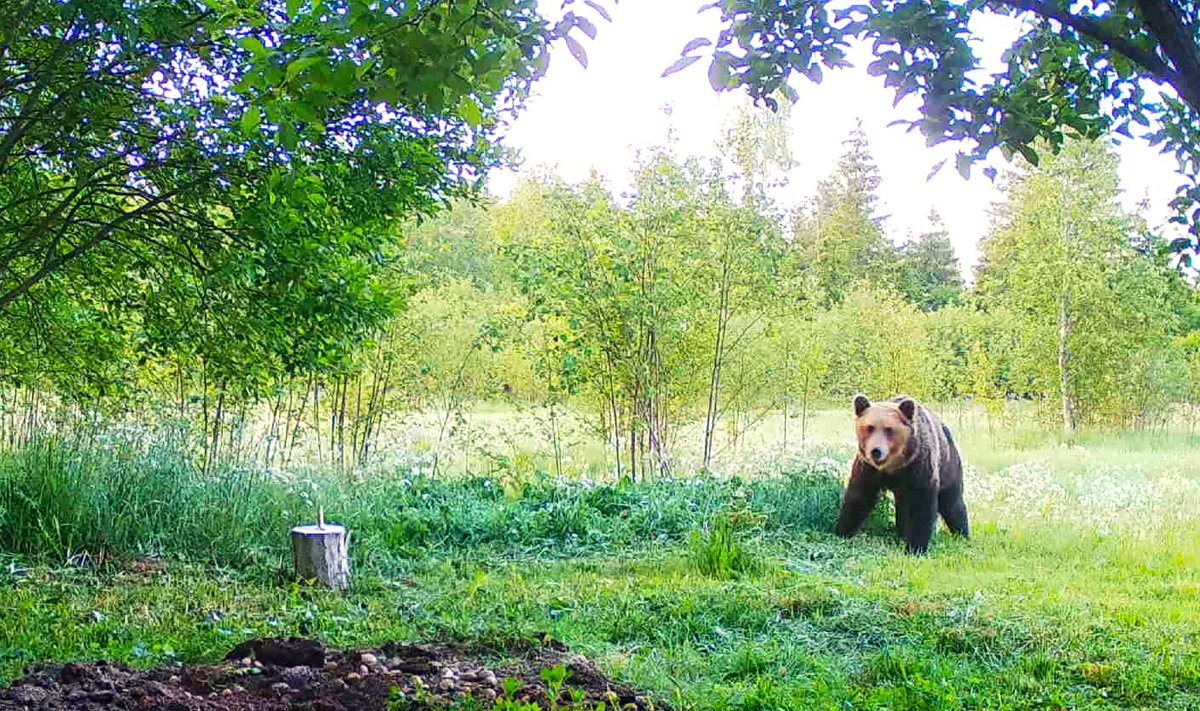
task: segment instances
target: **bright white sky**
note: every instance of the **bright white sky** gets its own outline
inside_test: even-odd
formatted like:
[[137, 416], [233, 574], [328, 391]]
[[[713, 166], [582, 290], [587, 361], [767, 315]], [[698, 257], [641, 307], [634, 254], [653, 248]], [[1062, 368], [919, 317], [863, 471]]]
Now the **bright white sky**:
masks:
[[[673, 128], [678, 152], [710, 156], [733, 110], [746, 98], [739, 92], [714, 93], [707, 80], [707, 62], [703, 60], [670, 77], [661, 78], [662, 71], [679, 57], [679, 51], [691, 38], [715, 36], [716, 13], [696, 14], [705, 0], [600, 0], [613, 14], [613, 25], [596, 18], [599, 34], [595, 42], [583, 37], [590, 68], [582, 69], [559, 44], [547, 76], [536, 85], [534, 96], [512, 127], [506, 144], [519, 150], [525, 169], [549, 169], [571, 182], [582, 180], [595, 168], [616, 191], [625, 188], [636, 149], [665, 144], [669, 128]], [[821, 86], [794, 79], [801, 98], [792, 111], [792, 150], [799, 163], [779, 199], [795, 205], [814, 192], [816, 183], [831, 171], [855, 122], [861, 118], [882, 176], [879, 211], [890, 236], [898, 241], [925, 228], [931, 208], [940, 212], [965, 271], [978, 260], [977, 245], [988, 229], [988, 208], [999, 196], [977, 164], [969, 181], [964, 181], [953, 167], [954, 148], [947, 144], [928, 149], [918, 132], [906, 133], [904, 126], [887, 127], [891, 120], [916, 117], [916, 102], [908, 101], [893, 109], [893, 93], [864, 71], [866, 52], [854, 57], [855, 69], [827, 71]], [[1151, 226], [1161, 225], [1170, 214], [1166, 206], [1178, 183], [1174, 160], [1141, 143], [1128, 142], [1121, 147], [1124, 200], [1129, 206], [1148, 198]], [[1013, 24], [1004, 18], [986, 18], [977, 28], [985, 61], [996, 61], [1012, 36]], [[500, 170], [491, 175], [491, 191], [502, 197], [510, 192], [518, 177], [511, 170]], [[951, 158], [938, 176], [927, 182], [929, 171], [946, 156]], [[560, 12], [558, 0], [543, 0], [546, 15]], [[674, 111], [669, 118], [662, 109], [669, 104]]]

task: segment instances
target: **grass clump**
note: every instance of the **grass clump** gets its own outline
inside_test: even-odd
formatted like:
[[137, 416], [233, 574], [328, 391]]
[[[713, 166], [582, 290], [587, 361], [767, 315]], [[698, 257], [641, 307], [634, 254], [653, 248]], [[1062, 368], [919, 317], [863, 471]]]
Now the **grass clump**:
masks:
[[762, 567], [762, 562], [748, 550], [747, 546], [739, 540], [731, 516], [727, 514], [718, 517], [706, 531], [692, 531], [688, 541], [691, 563], [700, 574], [719, 579], [728, 579], [757, 572]]

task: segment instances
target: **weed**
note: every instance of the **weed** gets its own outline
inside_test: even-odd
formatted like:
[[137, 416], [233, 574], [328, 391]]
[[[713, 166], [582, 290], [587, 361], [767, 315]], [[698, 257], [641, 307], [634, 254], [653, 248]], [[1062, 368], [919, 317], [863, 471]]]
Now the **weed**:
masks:
[[762, 565], [737, 538], [734, 526], [728, 514], [717, 517], [707, 532], [695, 531], [689, 536], [689, 546], [692, 564], [703, 575], [721, 579], [727, 579], [759, 571]]

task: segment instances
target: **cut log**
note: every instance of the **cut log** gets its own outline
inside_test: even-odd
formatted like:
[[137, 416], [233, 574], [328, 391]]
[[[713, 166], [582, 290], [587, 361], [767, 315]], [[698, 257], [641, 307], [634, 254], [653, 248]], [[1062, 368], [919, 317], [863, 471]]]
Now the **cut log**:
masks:
[[319, 520], [317, 525], [295, 526], [291, 531], [295, 572], [299, 581], [315, 583], [334, 590], [346, 590], [349, 586], [348, 543], [346, 529], [342, 526], [334, 524], [325, 524]]

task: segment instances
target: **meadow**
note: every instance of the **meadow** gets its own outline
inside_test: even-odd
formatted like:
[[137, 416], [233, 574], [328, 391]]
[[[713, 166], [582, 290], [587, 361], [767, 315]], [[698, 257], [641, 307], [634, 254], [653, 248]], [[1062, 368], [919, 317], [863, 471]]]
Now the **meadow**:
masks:
[[[889, 510], [881, 506], [864, 534], [845, 542], [830, 534], [852, 446], [848, 412], [830, 407], [814, 414], [804, 436], [782, 447], [778, 419], [766, 418], [704, 475], [683, 473], [633, 482], [594, 476], [598, 448], [581, 441], [569, 454], [570, 474], [555, 476], [550, 445], [537, 442], [539, 416], [481, 408], [463, 420], [476, 454], [447, 458], [472, 465], [429, 472], [436, 433], [414, 423], [394, 453], [359, 471], [221, 469], [204, 476], [164, 443], [115, 438], [83, 447], [49, 439], [0, 457], [0, 591], [0, 681], [12, 681], [30, 663], [108, 658], [141, 666], [214, 661], [240, 640], [259, 635], [309, 635], [343, 648], [407, 639], [466, 642], [500, 658], [527, 649], [549, 634], [613, 675], [680, 709], [1200, 709], [1200, 465], [1192, 458], [1200, 439], [1181, 431], [1081, 433], [1069, 444], [1015, 416], [998, 423], [965, 406], [945, 410], [965, 453], [973, 540], [953, 540], [941, 530], [929, 557], [907, 557], [893, 538]], [[310, 515], [317, 504], [351, 527], [354, 589], [346, 596], [298, 587], [288, 580], [287, 526]]]

